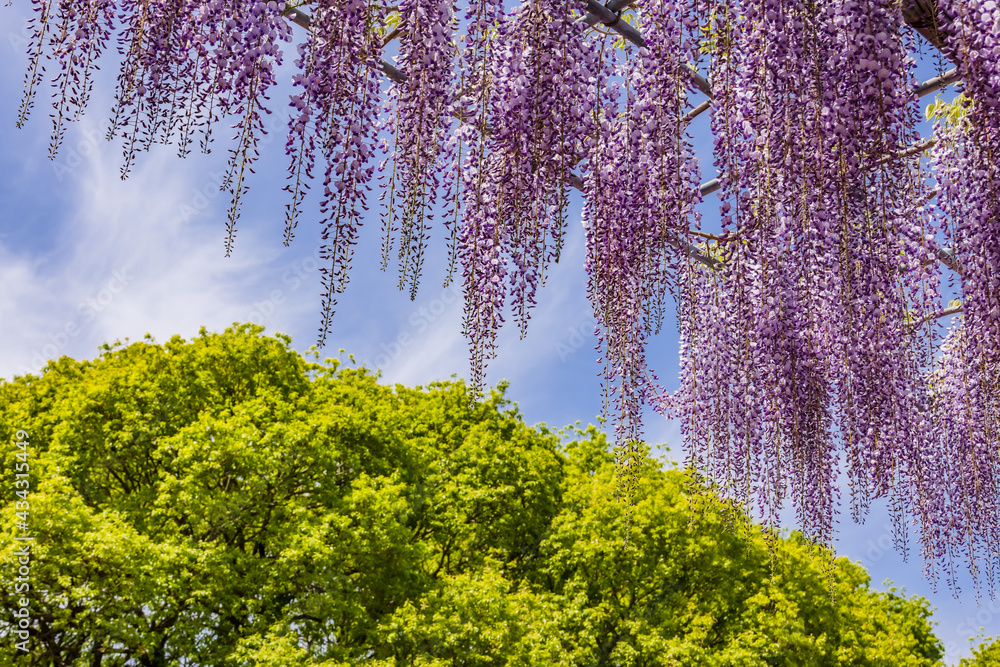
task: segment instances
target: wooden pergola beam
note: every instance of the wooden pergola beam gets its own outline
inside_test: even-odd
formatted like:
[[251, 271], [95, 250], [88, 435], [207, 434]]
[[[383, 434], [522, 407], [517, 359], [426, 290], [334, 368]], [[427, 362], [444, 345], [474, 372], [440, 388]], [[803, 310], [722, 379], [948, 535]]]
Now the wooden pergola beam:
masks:
[[944, 45], [941, 33], [936, 0], [904, 0], [901, 8], [904, 20], [909, 25], [931, 44], [947, 57], [949, 56], [944, 50]]

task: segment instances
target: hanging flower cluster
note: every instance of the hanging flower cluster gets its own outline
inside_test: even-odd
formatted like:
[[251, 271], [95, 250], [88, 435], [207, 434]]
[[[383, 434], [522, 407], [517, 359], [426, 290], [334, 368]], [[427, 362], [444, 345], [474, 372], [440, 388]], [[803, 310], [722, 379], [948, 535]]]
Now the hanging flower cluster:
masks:
[[[1000, 10], [994, 0], [939, 0], [941, 36], [965, 83], [964, 119], [938, 125], [933, 165], [939, 185], [937, 204], [920, 161], [912, 35], [896, 0], [645, 0], [634, 8], [641, 36], [622, 52], [592, 33], [576, 14], [590, 7], [610, 26], [609, 10], [577, 0], [526, 0], [508, 11], [503, 0], [405, 0], [391, 8], [368, 0], [308, 1], [310, 16], [284, 3], [237, 0], [33, 0], [31, 58], [18, 125], [26, 119], [49, 69], [54, 90], [52, 153], [88, 101], [94, 67], [115, 36], [122, 57], [109, 135], [123, 139], [125, 178], [139, 151], [174, 141], [183, 157], [197, 137], [207, 153], [214, 124], [225, 121], [235, 130], [224, 187], [231, 195], [226, 245], [228, 255], [256, 151], [290, 20], [307, 29], [297, 54], [289, 123], [286, 243], [291, 241], [312, 182], [322, 172], [320, 200], [324, 291], [321, 344], [330, 328], [336, 295], [345, 290], [380, 151], [386, 258], [398, 239], [401, 284], [415, 294], [434, 215], [443, 217], [463, 279], [473, 384], [479, 388], [506, 315], [513, 314], [523, 336], [546, 271], [562, 247], [571, 186], [583, 190], [588, 279], [624, 479], [630, 479], [645, 404], [679, 415], [692, 463], [727, 496], [758, 507], [772, 523], [790, 499], [807, 534], [830, 542], [839, 501], [838, 472], [845, 468], [856, 519], [864, 516], [871, 498], [887, 497], [902, 535], [906, 514], [916, 514], [929, 561], [990, 552], [990, 571], [997, 564], [1000, 371]], [[699, 165], [686, 135], [693, 67], [710, 58], [711, 117], [722, 192], [722, 233], [700, 231]], [[647, 344], [662, 322], [667, 294], [676, 296], [681, 340], [681, 389], [668, 397], [647, 364]], [[939, 258], [959, 274], [963, 316], [941, 343], [937, 320], [958, 307], [941, 309]], [[399, 28], [383, 35], [385, 12], [398, 12]], [[385, 61], [387, 44], [399, 38], [395, 65]]]
[[[1000, 422], [1000, 187], [1000, 12], [995, 2], [972, 0], [942, 0], [938, 3], [945, 51], [960, 68], [965, 88], [951, 115], [939, 114], [935, 131], [935, 170], [940, 189], [938, 206], [960, 278], [962, 314], [950, 332], [934, 372], [929, 379], [932, 412], [926, 422], [934, 435], [934, 458], [938, 465], [934, 486], [937, 514], [924, 530], [933, 534], [934, 556], [950, 564], [962, 557], [967, 560], [974, 575], [984, 574], [992, 582], [1000, 559], [1000, 450], [998, 446]], [[986, 554], [985, 565], [977, 561], [977, 554]]]
[[838, 290], [826, 297], [837, 314], [835, 354], [831, 357], [839, 433], [847, 458], [856, 519], [864, 515], [870, 494], [891, 498], [898, 529], [903, 529], [901, 509], [908, 504], [907, 490], [917, 484], [925, 438], [921, 423], [923, 375], [931, 329], [915, 325], [939, 304], [937, 263], [925, 236], [934, 228], [922, 206], [929, 196], [925, 176], [914, 161], [900, 157], [921, 141], [913, 129], [917, 121], [911, 59], [907, 55], [911, 35], [904, 27], [897, 3], [844, 0], [831, 9], [831, 65], [839, 75], [829, 80], [839, 91], [820, 131], [833, 140], [832, 155], [827, 164], [836, 193], [836, 230], [829, 246], [839, 243]]
[[27, 78], [19, 125], [26, 119], [44, 72], [46, 59], [56, 57], [60, 69], [54, 78], [53, 131], [50, 154], [54, 157], [65, 132], [65, 121], [76, 120], [88, 101], [94, 69], [112, 34], [117, 10], [124, 25], [118, 43], [123, 56], [108, 137], [120, 134], [124, 140], [123, 178], [128, 176], [138, 151], [147, 150], [155, 143], [177, 142], [181, 156], [187, 154], [192, 132], [200, 127], [207, 133], [220, 114], [235, 115], [236, 143], [230, 151], [229, 167], [223, 186], [232, 196], [227, 227], [226, 252], [230, 252], [242, 195], [246, 193], [245, 176], [257, 156], [256, 144], [264, 130], [262, 121], [268, 89], [275, 83], [274, 68], [282, 59], [278, 42], [289, 37], [291, 28], [281, 17], [276, 3], [212, 0], [201, 4], [174, 0], [91, 0], [80, 2], [38, 0], [33, 28], [32, 61]]
[[300, 57], [296, 62], [301, 72], [294, 77], [294, 85], [302, 90], [292, 96], [291, 104], [295, 111], [290, 120], [286, 149], [292, 158], [287, 189], [292, 195], [286, 215], [286, 243], [290, 240], [318, 153], [322, 160], [323, 188], [320, 206], [323, 243], [319, 257], [327, 263], [321, 268], [324, 290], [320, 342], [324, 342], [331, 323], [337, 294], [342, 292], [348, 282], [353, 250], [367, 205], [367, 192], [375, 170], [372, 160], [376, 141], [376, 123], [379, 112], [379, 75], [376, 59], [381, 46], [371, 28], [374, 19], [368, 3], [363, 0], [330, 0], [317, 4], [312, 17], [309, 39], [300, 47]]
[[[444, 283], [446, 287], [453, 279], [458, 252], [458, 244], [464, 205], [467, 195], [464, 188], [468, 179], [463, 175], [469, 166], [469, 155], [475, 155], [479, 161], [483, 160], [488, 150], [490, 103], [492, 90], [490, 67], [495, 32], [504, 14], [504, 0], [470, 0], [465, 13], [466, 31], [462, 36], [455, 98], [452, 113], [461, 123], [448, 140], [444, 150], [442, 182], [445, 206], [444, 225], [450, 232], [448, 270]], [[476, 179], [476, 189], [481, 188], [481, 179]]]
[[[934, 434], [932, 455], [939, 463], [928, 466], [934, 492], [927, 497], [937, 511], [923, 519], [924, 544], [935, 549], [926, 557], [927, 562], [942, 561], [948, 566], [949, 583], [954, 584], [954, 562], [967, 560], [973, 576], [985, 575], [991, 582], [996, 575], [1000, 538], [1000, 497], [997, 492], [1000, 479], [1000, 463], [996, 446], [996, 430], [1000, 422], [1000, 394], [997, 390], [1000, 368], [994, 363], [984, 365], [980, 363], [966, 327], [958, 325], [952, 328], [942, 347], [943, 352], [930, 379], [931, 418], [929, 425]], [[978, 562], [978, 556], [985, 556], [985, 563]]]
[[394, 134], [393, 169], [388, 191], [386, 251], [390, 249], [394, 232], [399, 231], [400, 288], [409, 283], [411, 298], [415, 298], [424, 257], [428, 231], [441, 182], [439, 159], [453, 123], [453, 105], [456, 92], [453, 79], [456, 48], [454, 0], [410, 0], [400, 5], [401, 22], [405, 28], [399, 48], [398, 65], [410, 73], [406, 80], [390, 89], [388, 125]]
[[728, 239], [719, 248], [725, 267], [723, 277], [706, 269], [686, 297], [691, 300], [683, 310], [683, 388], [675, 403], [683, 417], [695, 462], [741, 502], [757, 502], [774, 522], [789, 492], [804, 531], [821, 540], [831, 540], [839, 449], [843, 445], [857, 514], [862, 514], [869, 494], [890, 495], [919, 455], [921, 364], [915, 353], [920, 330], [911, 325], [935, 302], [935, 265], [925, 265], [924, 233], [929, 225], [919, 206], [924, 176], [896, 157], [915, 141], [912, 66], [897, 2], [844, 0], [825, 4], [749, 1], [716, 19], [712, 74], [716, 103], [713, 113], [717, 161], [729, 199], [722, 211]]
[[588, 177], [585, 182], [588, 290], [599, 323], [601, 348], [604, 354], [606, 393], [614, 397], [616, 436], [622, 447], [619, 459], [626, 479], [631, 479], [641, 432], [641, 412], [656, 385], [646, 362], [646, 339], [660, 327], [667, 290], [684, 282], [692, 260], [679, 250], [686, 246], [688, 229], [698, 226], [694, 206], [698, 202], [700, 171], [686, 134], [687, 92], [691, 85], [691, 66], [698, 54], [698, 24], [693, 3], [686, 0], [652, 0], [638, 14], [646, 44], [635, 58], [623, 63], [620, 75], [626, 86], [624, 108], [619, 110], [618, 85], [606, 86], [605, 103], [600, 111]]
[[563, 234], [571, 168], [583, 158], [594, 101], [590, 82], [596, 67], [596, 51], [592, 42], [584, 39], [583, 27], [571, 19], [569, 0], [529, 0], [501, 20], [489, 55], [490, 77], [488, 135], [481, 150], [471, 152], [462, 167], [466, 197], [462, 226], [458, 233], [458, 253], [462, 264], [466, 304], [465, 331], [470, 340], [473, 383], [479, 388], [486, 363], [492, 356], [508, 298], [523, 335], [546, 267], [554, 259]]
[[[86, 2], [37, 2], [40, 16], [36, 19], [35, 42], [32, 49], [38, 58], [46, 41], [59, 66], [53, 81], [54, 93], [52, 115], [53, 129], [50, 146], [50, 157], [54, 157], [63, 139], [67, 120], [77, 120], [81, 111], [86, 107], [92, 84], [92, 70], [105, 48], [114, 23], [114, 4], [109, 0], [90, 0]], [[18, 125], [22, 124], [32, 103], [31, 97], [40, 80], [42, 65], [36, 60], [27, 82], [26, 95]]]
[[[925, 498], [937, 511], [922, 521], [927, 562], [944, 561], [948, 566], [949, 583], [954, 583], [954, 562], [966, 559], [974, 575], [982, 575], [976, 556], [987, 555], [986, 572], [991, 579], [996, 573], [998, 528], [997, 457], [990, 430], [995, 428], [998, 406], [995, 395], [989, 396], [991, 387], [982, 383], [983, 378], [974, 362], [966, 330], [960, 326], [954, 326], [942, 346], [943, 352], [935, 370], [930, 376], [930, 425], [934, 433], [932, 454], [940, 463], [929, 462], [928, 471], [933, 492]], [[989, 369], [995, 378], [996, 366]]]
[[965, 86], [979, 106], [982, 113], [989, 114], [1000, 113], [1000, 44], [995, 37], [1000, 30], [1000, 6], [993, 0], [938, 0], [939, 17], [947, 53], [961, 68]]
[[940, 556], [951, 562], [961, 555], [974, 564], [977, 551], [993, 552], [986, 565], [989, 576], [995, 574], [997, 546], [1000, 542], [1000, 452], [997, 447], [1000, 424], [1000, 355], [997, 350], [1000, 297], [1000, 208], [996, 199], [999, 170], [989, 138], [996, 131], [986, 122], [988, 114], [976, 101], [961, 98], [953, 118], [938, 116], [936, 129], [935, 170], [940, 185], [939, 205], [943, 223], [961, 270], [962, 313], [942, 347], [943, 352], [929, 381], [932, 412], [927, 424], [933, 428], [935, 448], [934, 457], [941, 469], [935, 487], [938, 493], [936, 521], [926, 528], [934, 532]]
[[1000, 10], [996, 2], [972, 0], [941, 0], [947, 48], [961, 69], [965, 86], [964, 121], [952, 129], [939, 124], [938, 134], [943, 144], [951, 149], [951, 154], [942, 157], [948, 164], [942, 179], [942, 201], [957, 258], [962, 270], [964, 325], [968, 332], [968, 344], [974, 347], [976, 358], [989, 363], [1000, 363], [1000, 348], [995, 344], [1000, 338], [1000, 39]]

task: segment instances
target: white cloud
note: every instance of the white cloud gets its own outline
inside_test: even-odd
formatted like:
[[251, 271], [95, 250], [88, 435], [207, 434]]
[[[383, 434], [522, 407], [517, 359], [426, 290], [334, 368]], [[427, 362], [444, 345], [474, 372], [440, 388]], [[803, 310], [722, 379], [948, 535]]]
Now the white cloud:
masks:
[[[263, 241], [253, 222], [253, 211], [246, 212], [233, 257], [224, 258], [222, 224], [227, 197], [215, 197], [217, 184], [200, 181], [197, 169], [178, 168], [178, 159], [165, 149], [145, 153], [128, 181], [118, 179], [117, 150], [107, 143], [89, 141], [101, 131], [94, 121], [86, 119], [70, 134], [69, 159], [62, 155], [53, 172], [39, 174], [61, 183], [67, 201], [59, 219], [38, 224], [38, 236], [21, 249], [1, 246], [3, 267], [0, 272], [5, 288], [0, 307], [5, 326], [0, 333], [0, 343], [6, 351], [0, 366], [3, 377], [37, 370], [45, 359], [63, 355], [92, 357], [100, 343], [126, 337], [138, 339], [148, 332], [162, 340], [174, 334], [193, 335], [201, 325], [221, 329], [236, 320], [247, 320], [254, 310], [254, 297], [269, 293], [262, 279], [282, 246]], [[23, 194], [26, 207], [44, 197], [45, 188]]]

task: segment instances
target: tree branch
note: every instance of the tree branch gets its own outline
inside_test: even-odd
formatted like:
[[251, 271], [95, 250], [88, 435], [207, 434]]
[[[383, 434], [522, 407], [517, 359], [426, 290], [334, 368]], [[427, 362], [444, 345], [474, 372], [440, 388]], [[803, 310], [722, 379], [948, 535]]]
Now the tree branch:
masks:
[[921, 153], [937, 144], [938, 140], [932, 137], [932, 138], [922, 141], [914, 145], [907, 149], [898, 152], [894, 154], [888, 155], [882, 158], [881, 162], [884, 163], [894, 159], [901, 159]]
[[[289, 8], [283, 11], [283, 15], [295, 24], [307, 30], [311, 30], [311, 16], [297, 8]], [[383, 59], [378, 59], [377, 63], [388, 78], [397, 83], [403, 83], [407, 78], [405, 74]], [[399, 29], [397, 29], [386, 38], [386, 43], [399, 34]]]
[[956, 67], [938, 76], [930, 79], [918, 85], [915, 91], [919, 99], [944, 88], [960, 79], [960, 75]]
[[926, 315], [912, 325], [911, 332], [918, 330], [922, 326], [929, 321], [942, 318], [964, 312], [963, 311], [963, 306], [960, 304], [935, 311]]

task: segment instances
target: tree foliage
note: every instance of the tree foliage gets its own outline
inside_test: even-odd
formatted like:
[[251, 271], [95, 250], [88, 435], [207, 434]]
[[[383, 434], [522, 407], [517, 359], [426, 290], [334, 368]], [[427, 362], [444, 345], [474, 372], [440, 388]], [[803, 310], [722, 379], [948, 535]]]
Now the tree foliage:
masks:
[[[864, 569], [802, 539], [762, 533], [740, 513], [644, 454], [628, 549], [621, 548], [626, 509], [613, 496], [614, 459], [602, 434], [592, 427], [563, 439], [544, 426], [528, 427], [498, 389], [474, 405], [463, 382], [436, 383], [425, 388], [385, 387], [364, 369], [307, 361], [290, 349], [287, 337], [267, 338], [248, 324], [198, 338], [107, 346], [97, 361], [53, 360], [40, 375], [0, 382], [0, 437], [10, 443], [18, 430], [28, 433], [31, 445], [30, 531], [34, 536], [30, 576], [30, 654], [16, 654], [9, 617], [0, 618], [0, 662], [39, 665], [273, 665], [508, 665], [934, 665], [943, 654], [930, 629], [926, 600], [870, 590]], [[3, 488], [2, 579], [14, 581], [15, 498], [9, 486]], [[14, 609], [16, 596], [6, 585], [0, 595], [4, 609]], [[3, 453], [5, 470], [15, 463], [9, 447]]]
[[973, 648], [972, 657], [962, 659], [959, 664], [959, 667], [991, 667], [1000, 664], [1000, 640], [994, 638], [988, 639], [978, 646]]

